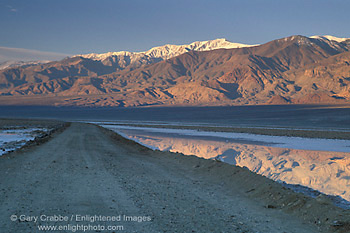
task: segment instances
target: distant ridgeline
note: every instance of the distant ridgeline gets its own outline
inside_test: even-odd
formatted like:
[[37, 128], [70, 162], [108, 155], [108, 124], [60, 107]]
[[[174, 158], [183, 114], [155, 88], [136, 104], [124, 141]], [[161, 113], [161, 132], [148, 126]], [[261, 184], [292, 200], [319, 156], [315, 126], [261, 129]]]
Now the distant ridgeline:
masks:
[[186, 106], [280, 104], [345, 104], [350, 102], [350, 39], [327, 36], [291, 36], [259, 45], [249, 45], [234, 43], [221, 39], [192, 43], [188, 45], [166, 45], [153, 48], [145, 52], [113, 52], [102, 54], [94, 54], [78, 55], [58, 61], [5, 68], [0, 71], [0, 105], [43, 105], [66, 106], [117, 106], [121, 107], [142, 106]]

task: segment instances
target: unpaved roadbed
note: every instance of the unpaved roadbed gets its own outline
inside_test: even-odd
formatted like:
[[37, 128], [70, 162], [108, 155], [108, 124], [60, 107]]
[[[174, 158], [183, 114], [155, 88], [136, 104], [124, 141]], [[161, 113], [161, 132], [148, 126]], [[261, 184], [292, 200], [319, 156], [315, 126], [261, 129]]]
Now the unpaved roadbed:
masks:
[[[1, 179], [0, 202], [1, 217], [0, 222], [3, 232], [38, 232], [38, 226], [48, 223], [40, 221], [11, 221], [9, 216], [74, 215], [132, 216], [145, 217], [144, 221], [101, 222], [101, 224], [123, 225], [124, 232], [280, 232], [348, 232], [349, 212], [332, 206], [325, 196], [315, 200], [293, 192], [268, 179], [252, 173], [246, 169], [236, 167], [216, 161], [201, 159], [196, 157], [166, 152], [153, 151], [121, 137], [111, 131], [89, 124], [74, 123], [62, 133], [58, 133], [45, 143], [21, 152], [15, 152], [0, 158], [0, 175]], [[49, 222], [57, 227], [68, 222]], [[97, 222], [79, 222], [83, 224], [97, 224]], [[70, 224], [77, 224], [77, 221], [69, 221]]]

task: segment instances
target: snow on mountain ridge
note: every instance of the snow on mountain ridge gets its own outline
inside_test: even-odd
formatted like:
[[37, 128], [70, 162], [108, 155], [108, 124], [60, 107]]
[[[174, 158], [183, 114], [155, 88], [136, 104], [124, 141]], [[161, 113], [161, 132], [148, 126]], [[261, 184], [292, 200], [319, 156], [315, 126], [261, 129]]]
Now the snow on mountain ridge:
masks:
[[350, 43], [348, 43], [350, 40], [350, 38], [340, 38], [333, 36], [327, 35], [319, 36], [318, 35], [309, 37], [311, 39], [315, 39], [323, 42], [328, 44], [331, 47], [337, 50], [343, 47], [345, 43], [349, 45]]
[[113, 56], [142, 57], [144, 56], [152, 58], [160, 58], [164, 60], [180, 55], [189, 51], [207, 51], [217, 49], [227, 49], [247, 47], [258, 46], [256, 45], [250, 45], [230, 42], [222, 38], [220, 39], [204, 41], [197, 41], [187, 45], [174, 45], [168, 44], [152, 48], [150, 50], [143, 52], [132, 52], [124, 51], [114, 52], [110, 52], [99, 54], [95, 53], [76, 55], [72, 57], [82, 57], [95, 60], [104, 60], [108, 58]]
[[314, 35], [316, 36], [312, 36], [309, 38], [318, 39], [326, 39], [331, 41], [335, 41], [339, 43], [343, 42], [350, 39], [350, 38], [339, 38], [334, 36], [328, 35], [319, 36], [321, 35]]

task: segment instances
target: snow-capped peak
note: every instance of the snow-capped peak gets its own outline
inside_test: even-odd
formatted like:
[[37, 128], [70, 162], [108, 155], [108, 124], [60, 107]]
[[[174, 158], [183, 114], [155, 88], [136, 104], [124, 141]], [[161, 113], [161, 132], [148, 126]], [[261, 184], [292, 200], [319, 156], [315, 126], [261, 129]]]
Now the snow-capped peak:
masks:
[[95, 60], [104, 60], [112, 56], [127, 56], [131, 57], [131, 56], [135, 57], [146, 56], [154, 58], [160, 58], [164, 60], [180, 55], [189, 51], [206, 51], [218, 49], [227, 49], [247, 47], [258, 46], [256, 45], [251, 45], [236, 43], [229, 42], [228, 40], [222, 38], [220, 39], [211, 40], [205, 41], [199, 41], [186, 45], [171, 45], [169, 44], [157, 47], [151, 48], [150, 50], [143, 52], [130, 52], [126, 51], [114, 52], [110, 52], [99, 54], [95, 53], [80, 55], [75, 55], [74, 57], [78, 56]]
[[328, 35], [318, 36], [320, 35], [314, 35], [316, 36], [312, 36], [309, 38], [318, 39], [325, 39], [331, 41], [335, 41], [339, 43], [343, 42], [350, 39], [350, 38], [339, 38], [334, 36]]

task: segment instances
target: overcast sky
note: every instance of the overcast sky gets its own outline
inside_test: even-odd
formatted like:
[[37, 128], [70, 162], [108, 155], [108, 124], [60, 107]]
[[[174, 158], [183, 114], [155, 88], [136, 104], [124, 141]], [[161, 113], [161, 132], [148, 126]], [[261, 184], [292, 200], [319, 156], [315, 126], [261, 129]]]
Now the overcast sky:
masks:
[[69, 54], [77, 54], [95, 52], [100, 53], [104, 52], [125, 50], [132, 51], [145, 51], [152, 47], [167, 44], [183, 44], [195, 41], [221, 38], [225, 38], [232, 42], [255, 44], [265, 43], [271, 40], [293, 35], [333, 35], [339, 37], [350, 37], [350, 16], [348, 12], [350, 8], [350, 1], [346, 0], [246, 0], [211, 0], [95, 0], [0, 0], [0, 46], [5, 47], [20, 48]]

